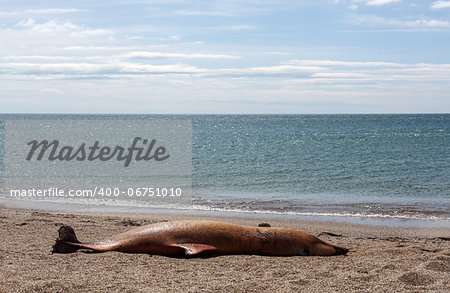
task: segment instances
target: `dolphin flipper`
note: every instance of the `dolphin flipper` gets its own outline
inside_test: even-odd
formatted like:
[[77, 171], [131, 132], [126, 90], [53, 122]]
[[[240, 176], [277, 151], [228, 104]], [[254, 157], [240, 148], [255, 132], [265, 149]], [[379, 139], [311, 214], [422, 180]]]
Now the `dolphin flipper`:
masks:
[[205, 252], [209, 253], [217, 251], [217, 248], [214, 246], [202, 244], [184, 243], [182, 244], [173, 244], [169, 246], [178, 247], [184, 249], [186, 255], [197, 255]]

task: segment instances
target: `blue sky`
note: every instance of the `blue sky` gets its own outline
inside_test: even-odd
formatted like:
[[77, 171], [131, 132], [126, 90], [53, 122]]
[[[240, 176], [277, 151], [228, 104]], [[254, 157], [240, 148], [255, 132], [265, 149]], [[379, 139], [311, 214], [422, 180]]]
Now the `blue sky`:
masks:
[[292, 1], [285, 0], [197, 1], [174, 0], [44, 1], [0, 1], [0, 112], [9, 113], [279, 113], [450, 113], [450, 1], [376, 0]]

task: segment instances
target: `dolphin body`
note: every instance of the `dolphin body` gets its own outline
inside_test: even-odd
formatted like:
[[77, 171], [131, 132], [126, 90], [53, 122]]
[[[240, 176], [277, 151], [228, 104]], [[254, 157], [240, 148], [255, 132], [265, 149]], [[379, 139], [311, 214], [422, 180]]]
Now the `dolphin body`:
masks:
[[271, 227], [255, 227], [238, 225], [222, 222], [199, 220], [162, 222], [139, 227], [103, 240], [89, 243], [81, 243], [77, 238], [73, 229], [68, 226], [62, 226], [59, 230], [59, 237], [53, 247], [53, 253], [70, 253], [75, 252], [79, 249], [88, 249], [94, 252], [118, 251], [128, 253], [143, 253], [175, 257], [204, 257], [222, 255], [235, 255], [240, 254], [274, 256], [313, 255], [326, 256], [346, 254], [349, 249], [334, 246], [321, 240], [315, 236], [306, 232], [295, 229]]

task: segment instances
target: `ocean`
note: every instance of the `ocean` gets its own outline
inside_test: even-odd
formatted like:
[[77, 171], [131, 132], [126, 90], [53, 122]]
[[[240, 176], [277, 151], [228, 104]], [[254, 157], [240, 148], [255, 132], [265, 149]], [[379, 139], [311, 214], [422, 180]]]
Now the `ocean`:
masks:
[[[290, 218], [339, 221], [356, 223], [435, 227], [450, 227], [450, 114], [346, 115], [81, 115], [1, 114], [0, 120], [43, 119], [119, 120], [134, 119], [192, 120], [192, 199], [188, 202], [178, 206], [152, 207], [168, 212]], [[3, 194], [0, 200], [8, 205], [44, 208], [51, 205], [67, 210], [96, 209], [101, 210], [136, 212], [152, 211], [151, 203], [144, 205], [104, 200], [97, 202], [93, 198], [88, 202], [79, 201], [68, 204], [50, 200], [45, 202], [16, 201]], [[0, 151], [0, 175], [5, 173], [4, 151]], [[4, 145], [5, 136], [4, 123], [0, 123], [0, 146]]]

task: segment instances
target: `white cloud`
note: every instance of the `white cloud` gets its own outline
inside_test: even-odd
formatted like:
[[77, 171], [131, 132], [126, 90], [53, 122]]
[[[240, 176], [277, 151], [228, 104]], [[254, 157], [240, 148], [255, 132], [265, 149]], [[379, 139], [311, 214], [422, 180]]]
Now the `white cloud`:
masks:
[[145, 37], [137, 35], [135, 36], [127, 36], [126, 38], [129, 40], [144, 40], [145, 38]]
[[218, 27], [216, 28], [227, 30], [252, 30], [257, 28], [256, 26], [250, 25], [235, 25], [233, 26], [226, 26]]
[[60, 77], [71, 77], [76, 78], [85, 75], [93, 75], [105, 78], [108, 78], [115, 75], [142, 74], [195, 74], [205, 72], [205, 70], [193, 66], [181, 64], [163, 65], [153, 65], [123, 62], [117, 62], [115, 63], [102, 64], [90, 63], [9, 63], [3, 64], [2, 69], [4, 74], [15, 75], [26, 75], [49, 76], [56, 75], [56, 80]]
[[[29, 96], [55, 111], [62, 110], [55, 106], [54, 100], [47, 101], [53, 98], [57, 98], [70, 107], [69, 111], [77, 111], [72, 107], [79, 104], [79, 96], [85, 97], [86, 103], [80, 110], [93, 108], [92, 98], [95, 102], [102, 99], [117, 107], [106, 110], [100, 107], [96, 110], [118, 112], [134, 112], [145, 111], [140, 108], [129, 109], [130, 99], [145, 101], [161, 101], [157, 105], [173, 105], [183, 104], [192, 105], [192, 113], [217, 111], [221, 112], [250, 111], [242, 106], [241, 101], [254, 105], [268, 101], [272, 106], [264, 111], [274, 111], [273, 106], [289, 103], [305, 103], [330, 102], [371, 105], [366, 111], [373, 111], [372, 105], [386, 104], [386, 108], [379, 111], [408, 111], [405, 107], [422, 101], [421, 97], [430, 96], [434, 101], [427, 99], [420, 105], [410, 109], [433, 109], [448, 108], [448, 93], [450, 89], [450, 64], [434, 64], [422, 63], [412, 64], [377, 61], [309, 60], [294, 59], [277, 65], [236, 68], [231, 67], [213, 68], [183, 64], [150, 65], [138, 62], [121, 62], [122, 55], [118, 54], [90, 63], [83, 59], [70, 61], [60, 60], [37, 59], [32, 61], [25, 58], [20, 62], [3, 63], [0, 72], [0, 85], [7, 88], [14, 97]], [[186, 111], [186, 107], [170, 108], [164, 110], [152, 107], [153, 111], [182, 112]], [[211, 100], [220, 101], [222, 107], [211, 106]], [[290, 106], [277, 112], [298, 111]], [[209, 103], [211, 108], [198, 108]], [[29, 85], [25, 88], [22, 87], [24, 80]], [[99, 84], [96, 79], [104, 79]], [[324, 111], [323, 107], [316, 111]], [[401, 97], [405, 98], [399, 103]]]
[[279, 56], [287, 55], [291, 55], [291, 53], [285, 52], [274, 51], [272, 52], [264, 52], [264, 54], [269, 55], [281, 55]]
[[26, 20], [21, 21], [15, 26], [24, 28], [28, 28], [41, 33], [66, 32], [74, 31], [80, 29], [80, 27], [69, 22], [61, 23], [51, 20], [45, 23], [41, 23], [41, 24], [36, 23], [34, 19], [30, 18]]
[[85, 9], [72, 9], [52, 8], [48, 8], [46, 9], [29, 9], [22, 11], [17, 11], [7, 12], [1, 11], [0, 13], [0, 17], [3, 16], [19, 16], [23, 15], [40, 14], [55, 14], [76, 13], [88, 11]]
[[181, 35], [170, 35], [168, 39], [173, 41], [177, 41], [181, 39]]
[[331, 66], [362, 67], [403, 67], [406, 65], [402, 64], [389, 62], [368, 62], [346, 61], [324, 60], [300, 60], [295, 59], [284, 62], [286, 64], [298, 65], [307, 66]]
[[233, 16], [237, 13], [235, 12], [230, 11], [210, 10], [203, 10], [205, 11], [199, 10], [178, 10], [172, 13], [175, 15], [180, 16], [220, 16], [229, 17]]
[[364, 73], [360, 73], [344, 72], [333, 72], [329, 73], [315, 73], [311, 76], [314, 78], [353, 78], [368, 77], [368, 75]]
[[59, 95], [63, 95], [64, 93], [61, 89], [49, 88], [45, 88], [41, 90], [42, 93], [47, 94]]
[[83, 9], [65, 9], [55, 8], [51, 8], [49, 9], [33, 9], [25, 10], [25, 13], [36, 14], [56, 14], [69, 13], [84, 12], [88, 10]]
[[46, 22], [42, 23], [37, 23], [33, 18], [28, 18], [27, 20], [23, 20], [16, 24], [16, 27], [20, 28], [29, 29], [35, 33], [48, 34], [63, 34], [71, 36], [98, 36], [102, 35], [107, 36], [112, 36], [113, 32], [109, 30], [101, 29], [91, 29], [68, 22], [59, 22], [54, 20], [50, 20]]
[[409, 26], [417, 27], [415, 26], [422, 27], [420, 26], [431, 27], [449, 27], [450, 25], [450, 23], [447, 21], [435, 20], [427, 20], [420, 19], [410, 22], [403, 22], [399, 23], [402, 25]]
[[431, 9], [437, 9], [450, 8], [450, 1], [434, 1], [431, 6]]
[[[424, 63], [408, 64], [375, 61], [369, 62], [355, 62], [332, 60], [290, 60], [279, 65], [237, 68], [213, 68], [201, 67], [185, 64], [178, 64], [154, 65], [137, 62], [126, 62], [119, 60], [125, 55], [117, 55], [96, 59], [89, 63], [87, 57], [69, 61], [62, 59], [52, 60], [43, 56], [27, 56], [31, 58], [16, 59], [12, 56], [3, 59], [25, 61], [21, 62], [4, 63], [0, 74], [3, 78], [12, 79], [22, 79], [26, 76], [37, 78], [53, 79], [70, 78], [74, 79], [88, 77], [103, 79], [138, 79], [146, 76], [154, 78], [161, 76], [184, 76], [188, 78], [204, 78], [221, 80], [221, 78], [237, 78], [267, 85], [267, 77], [274, 77], [271, 82], [291, 79], [297, 80], [303, 84], [329, 83], [331, 79], [336, 82], [336, 86], [357, 83], [383, 83], [390, 82], [399, 83], [410, 82], [441, 81], [450, 82], [450, 64], [428, 64]], [[31, 59], [35, 62], [26, 62]], [[133, 51], [129, 56], [134, 56]]]
[[130, 49], [130, 47], [122, 46], [67, 46], [69, 47], [65, 47], [61, 48], [64, 50], [73, 51], [119, 51], [126, 50]]
[[43, 56], [39, 55], [21, 56], [17, 56], [11, 55], [13, 56], [7, 56], [2, 59], [9, 60], [49, 60], [58, 61], [58, 60], [62, 61], [66, 61], [73, 60], [73, 58], [72, 57], [62, 56]]
[[393, 27], [398, 28], [421, 29], [429, 29], [450, 28], [450, 22], [446, 21], [439, 20], [433, 19], [426, 19], [404, 20], [386, 18], [378, 16], [368, 15], [357, 15], [359, 16], [354, 16], [351, 20], [352, 23], [356, 25], [366, 25], [374, 27]]
[[200, 53], [192, 54], [176, 53], [154, 52], [144, 52], [132, 52], [123, 54], [122, 57], [127, 58], [131, 58], [154, 59], [238, 59], [242, 57], [234, 55], [216, 54], [204, 54]]
[[370, 6], [381, 6], [387, 4], [393, 3], [395, 2], [399, 2], [402, 0], [371, 0], [366, 3], [366, 4]]
[[216, 31], [220, 30], [225, 31], [232, 31], [237, 30], [235, 31], [249, 30], [253, 30], [258, 28], [258, 27], [251, 25], [241, 24], [239, 25], [231, 25], [219, 26], [215, 26], [200, 28], [204, 31]]
[[280, 77], [291, 76], [298, 76], [307, 77], [318, 71], [328, 70], [322, 67], [316, 66], [311, 66], [295, 65], [281, 64], [283, 65], [267, 66], [252, 67], [244, 68], [232, 68], [226, 69], [210, 70], [208, 74], [214, 75], [221, 76], [219, 75], [243, 77], [247, 76], [251, 77], [264, 76], [276, 76]]
[[192, 0], [190, 1], [183, 1], [174, 5], [167, 5], [166, 1], [156, 2], [147, 2], [148, 6], [146, 12], [155, 17], [169, 16], [194, 17], [226, 17], [230, 18], [234, 17], [251, 16], [259, 16], [272, 13], [275, 11], [288, 11], [304, 5], [306, 4], [302, 1], [282, 0], [245, 0], [219, 1], [215, 0], [211, 1], [206, 1]]

